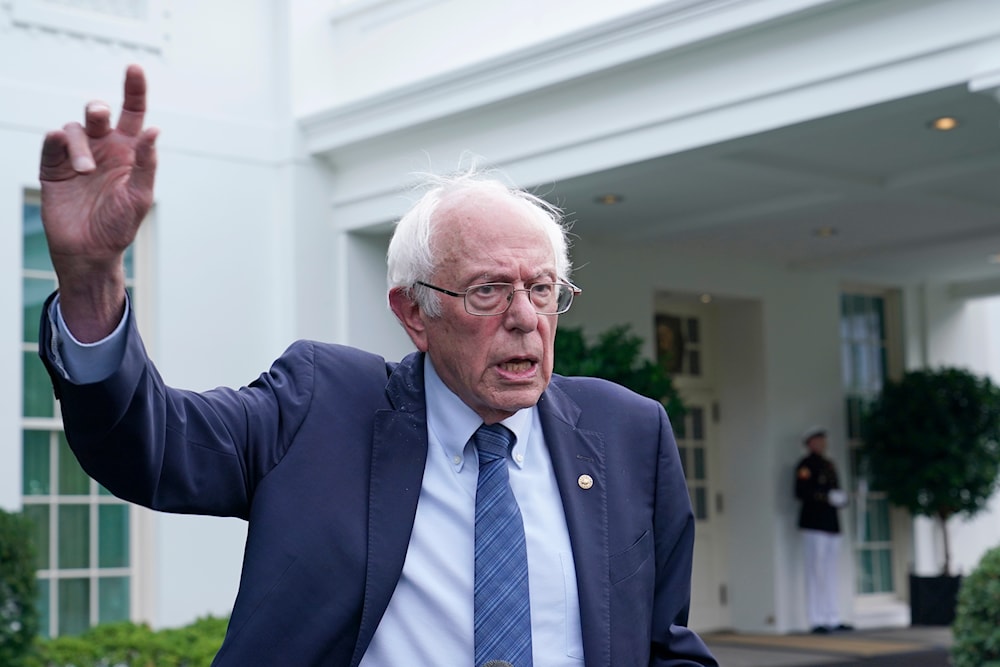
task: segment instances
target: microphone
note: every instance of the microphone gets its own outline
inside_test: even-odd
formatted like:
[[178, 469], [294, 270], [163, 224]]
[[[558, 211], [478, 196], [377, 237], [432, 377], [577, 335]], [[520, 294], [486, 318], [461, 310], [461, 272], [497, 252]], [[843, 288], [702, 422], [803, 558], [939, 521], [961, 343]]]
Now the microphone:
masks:
[[491, 660], [485, 663], [484, 663], [482, 667], [514, 667], [512, 663], [504, 660]]

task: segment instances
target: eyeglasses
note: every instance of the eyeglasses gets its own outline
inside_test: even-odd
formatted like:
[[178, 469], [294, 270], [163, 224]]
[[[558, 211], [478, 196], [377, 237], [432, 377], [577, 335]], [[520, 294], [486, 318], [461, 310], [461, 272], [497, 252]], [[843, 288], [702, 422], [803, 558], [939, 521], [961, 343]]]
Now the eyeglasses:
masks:
[[510, 283], [489, 283], [472, 285], [463, 292], [452, 291], [421, 281], [415, 283], [450, 296], [463, 298], [466, 312], [475, 316], [490, 316], [502, 314], [508, 310], [516, 292], [525, 292], [538, 314], [549, 315], [556, 315], [564, 313], [570, 309], [574, 296], [582, 293], [581, 289], [569, 283], [553, 282], [534, 283], [525, 288], [517, 289]]

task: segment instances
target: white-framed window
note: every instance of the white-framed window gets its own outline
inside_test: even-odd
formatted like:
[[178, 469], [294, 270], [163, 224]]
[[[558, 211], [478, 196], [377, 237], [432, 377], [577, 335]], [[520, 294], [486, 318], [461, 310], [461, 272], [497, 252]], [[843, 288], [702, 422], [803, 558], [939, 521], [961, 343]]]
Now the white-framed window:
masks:
[[856, 581], [855, 592], [859, 595], [889, 594], [895, 592], [899, 559], [894, 551], [892, 511], [885, 493], [867, 486], [866, 475], [859, 454], [862, 443], [861, 423], [865, 409], [880, 392], [886, 380], [894, 374], [899, 364], [898, 321], [897, 313], [898, 295], [893, 292], [855, 288], [841, 294], [840, 330], [843, 386], [846, 405], [847, 431], [850, 447], [852, 475], [856, 481], [857, 531], [854, 543]]
[[[83, 472], [68, 446], [49, 378], [38, 356], [39, 322], [44, 301], [57, 285], [43, 233], [38, 196], [27, 192], [23, 204], [23, 325], [22, 348], [23, 366], [22, 455], [22, 507], [34, 526], [39, 586], [39, 606], [42, 636], [77, 634], [98, 623], [130, 619], [134, 570], [131, 552], [131, 506], [113, 496]], [[131, 248], [126, 257], [127, 284], [131, 292], [134, 286], [134, 259]]]

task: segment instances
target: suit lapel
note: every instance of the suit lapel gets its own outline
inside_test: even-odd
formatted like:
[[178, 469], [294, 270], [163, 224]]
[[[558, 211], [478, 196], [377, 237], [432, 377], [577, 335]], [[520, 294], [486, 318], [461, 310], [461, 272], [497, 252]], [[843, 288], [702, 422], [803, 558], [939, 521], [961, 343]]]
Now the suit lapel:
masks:
[[554, 384], [550, 384], [538, 404], [541, 423], [552, 461], [565, 512], [576, 570], [586, 667], [610, 666], [610, 596], [607, 495], [606, 484], [605, 445], [599, 433], [576, 428], [580, 412], [579, 406]]
[[425, 402], [423, 390], [423, 355], [410, 355], [400, 364], [389, 378], [387, 394], [394, 409], [378, 410], [375, 415], [369, 492], [366, 591], [357, 641], [351, 665], [358, 666], [387, 607], [402, 570], [410, 539], [427, 456], [427, 435]]

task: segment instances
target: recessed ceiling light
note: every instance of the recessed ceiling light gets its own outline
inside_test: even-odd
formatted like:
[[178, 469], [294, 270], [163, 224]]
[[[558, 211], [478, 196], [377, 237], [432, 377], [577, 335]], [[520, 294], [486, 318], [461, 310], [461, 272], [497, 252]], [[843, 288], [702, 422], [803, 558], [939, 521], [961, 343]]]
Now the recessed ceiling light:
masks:
[[996, 264], [1000, 264], [1000, 253], [996, 253], [997, 254], [990, 255], [988, 258], [988, 262]]
[[931, 129], [944, 132], [955, 129], [959, 126], [959, 122], [957, 118], [950, 116], [941, 116], [930, 121], [928, 124]]
[[700, 299], [701, 303], [706, 304], [710, 303], [712, 301], [712, 297], [711, 294], [705, 293], [700, 295]]
[[837, 228], [830, 226], [825, 226], [815, 229], [813, 232], [814, 235], [821, 238], [829, 238], [837, 235]]
[[624, 199], [622, 195], [614, 193], [606, 193], [595, 198], [595, 202], [604, 205], [613, 205], [621, 203]]

